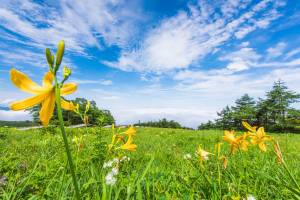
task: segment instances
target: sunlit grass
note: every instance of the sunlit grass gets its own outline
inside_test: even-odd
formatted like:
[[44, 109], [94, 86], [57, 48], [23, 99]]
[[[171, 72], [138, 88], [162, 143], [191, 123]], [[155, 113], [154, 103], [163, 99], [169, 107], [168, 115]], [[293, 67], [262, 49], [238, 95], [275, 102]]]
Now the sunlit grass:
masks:
[[[94, 128], [71, 129], [67, 130], [73, 154], [74, 161], [82, 195], [86, 199], [221, 199], [244, 199], [251, 195], [258, 199], [290, 199], [295, 197], [289, 188], [295, 187], [282, 166], [278, 164], [271, 143], [267, 147], [267, 152], [263, 153], [255, 146], [249, 146], [249, 150], [245, 152], [237, 152], [233, 155], [229, 156], [227, 169], [222, 168], [222, 160], [216, 159], [215, 146], [218, 142], [224, 142], [220, 154], [228, 155], [231, 147], [222, 140], [223, 132], [218, 130], [204, 131], [197, 131], [151, 128], [138, 128], [135, 140], [137, 147], [136, 152], [129, 153], [130, 161], [122, 163], [118, 176], [116, 184], [112, 186], [106, 185], [105, 180], [106, 170], [102, 167], [106, 157], [107, 144], [111, 142], [111, 130]], [[60, 137], [58, 129], [18, 131], [11, 129], [1, 129], [0, 140], [1, 155], [0, 168], [0, 175], [9, 179], [0, 183], [1, 199], [73, 199], [75, 195], [71, 177], [68, 172], [67, 161], [64, 152], [63, 142]], [[300, 135], [292, 134], [269, 134], [279, 141], [284, 158], [296, 180], [300, 183]], [[201, 168], [195, 154], [198, 144], [207, 151], [213, 153]], [[191, 159], [184, 159], [185, 154], [191, 154]]]

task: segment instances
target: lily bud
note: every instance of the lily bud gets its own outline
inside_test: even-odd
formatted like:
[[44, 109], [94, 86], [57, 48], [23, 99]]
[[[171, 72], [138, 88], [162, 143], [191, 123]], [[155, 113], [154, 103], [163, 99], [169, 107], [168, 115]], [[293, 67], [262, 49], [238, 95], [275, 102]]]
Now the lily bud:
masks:
[[55, 73], [56, 72], [61, 64], [64, 53], [65, 45], [64, 40], [61, 40], [58, 45], [56, 59]]
[[89, 111], [91, 103], [89, 102], [91, 101], [87, 101], [86, 108], [85, 109], [85, 113], [87, 113]]
[[54, 58], [54, 57], [51, 53], [50, 49], [48, 48], [46, 48], [45, 55], [46, 53], [46, 58], [51, 71], [53, 70]]
[[64, 79], [67, 79], [71, 74], [71, 69], [66, 66], [64, 66], [63, 71], [63, 75]]

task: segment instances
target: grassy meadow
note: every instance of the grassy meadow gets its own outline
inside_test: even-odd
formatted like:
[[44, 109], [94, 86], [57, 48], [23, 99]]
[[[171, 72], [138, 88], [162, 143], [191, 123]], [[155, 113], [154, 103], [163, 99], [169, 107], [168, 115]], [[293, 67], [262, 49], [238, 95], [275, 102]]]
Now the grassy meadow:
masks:
[[[292, 191], [295, 187], [294, 183], [282, 166], [277, 163], [272, 143], [268, 143], [267, 152], [263, 153], [255, 146], [249, 146], [249, 150], [245, 152], [238, 151], [235, 155], [230, 155], [230, 147], [222, 138], [223, 132], [218, 130], [200, 131], [174, 129], [146, 128], [138, 127], [134, 142], [137, 146], [136, 152], [123, 152], [130, 159], [120, 162], [115, 184], [107, 185], [105, 177], [110, 169], [102, 166], [113, 158], [107, 151], [107, 146], [111, 141], [111, 129], [87, 128], [67, 129], [68, 140], [71, 148], [81, 193], [83, 199], [248, 199], [290, 199], [297, 198]], [[75, 195], [71, 176], [68, 169], [66, 155], [64, 151], [64, 146], [59, 129], [52, 128], [22, 131], [14, 129], [0, 128], [0, 193], [1, 199], [9, 200], [16, 199], [74, 199]], [[279, 141], [284, 159], [296, 181], [300, 183], [300, 135], [294, 134], [269, 134]], [[201, 164], [195, 154], [197, 147], [200, 143], [202, 148], [211, 153], [208, 160], [204, 160]], [[225, 170], [222, 160], [218, 157], [215, 146], [218, 142], [222, 142], [220, 155], [225, 155], [228, 159], [228, 164]]]

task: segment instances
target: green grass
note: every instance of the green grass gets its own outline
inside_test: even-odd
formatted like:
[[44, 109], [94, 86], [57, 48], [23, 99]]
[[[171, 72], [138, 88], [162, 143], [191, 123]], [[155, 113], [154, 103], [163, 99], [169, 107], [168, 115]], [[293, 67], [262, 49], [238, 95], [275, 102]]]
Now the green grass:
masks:
[[[113, 186], [106, 185], [104, 178], [108, 171], [102, 167], [107, 155], [105, 146], [110, 142], [111, 134], [109, 129], [102, 130], [95, 128], [71, 129], [67, 130], [76, 166], [76, 171], [83, 199], [243, 199], [252, 194], [257, 199], [289, 199], [296, 198], [291, 190], [296, 188], [294, 184], [282, 166], [277, 164], [272, 144], [269, 144], [267, 153], [261, 153], [257, 147], [251, 146], [248, 152], [239, 152], [229, 158], [229, 163], [227, 169], [223, 169], [221, 161], [217, 159], [216, 155], [212, 155], [208, 161], [204, 163], [204, 167], [200, 167], [198, 160], [194, 155], [198, 144], [205, 150], [214, 153], [214, 145], [222, 140], [222, 131], [198, 131], [151, 128], [138, 128], [137, 134], [134, 141], [138, 146], [137, 151], [132, 153], [125, 153], [132, 159], [128, 162], [124, 162], [120, 167], [120, 172], [117, 177], [117, 183]], [[1, 128], [0, 133], [0, 176], [5, 176], [9, 179], [4, 184], [0, 182], [0, 199], [74, 199], [74, 190], [71, 177], [67, 167], [67, 161], [61, 135], [58, 129], [49, 129], [21, 131]], [[280, 143], [286, 162], [298, 183], [300, 182], [300, 135], [290, 134], [272, 134]], [[79, 136], [83, 135], [83, 146], [79, 150], [72, 140], [75, 135]], [[229, 146], [225, 143], [222, 147], [221, 154], [229, 155]], [[193, 156], [193, 160], [186, 160], [182, 157], [189, 152]]]

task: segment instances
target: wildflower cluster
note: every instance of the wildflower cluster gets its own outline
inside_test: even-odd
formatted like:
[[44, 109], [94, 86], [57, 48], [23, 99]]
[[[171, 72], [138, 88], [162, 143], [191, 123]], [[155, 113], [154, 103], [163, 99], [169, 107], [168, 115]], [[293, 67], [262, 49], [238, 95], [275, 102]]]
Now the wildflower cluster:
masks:
[[113, 158], [113, 159], [108, 161], [103, 164], [103, 169], [109, 170], [108, 171], [105, 177], [105, 183], [108, 185], [115, 185], [115, 184], [117, 181], [117, 176], [119, 173], [119, 169], [122, 162], [130, 161], [130, 158], [126, 156], [124, 156], [119, 159], [120, 158]]
[[[251, 142], [251, 144], [255, 146], [257, 145], [262, 152], [266, 152], [267, 151], [267, 147], [266, 142], [270, 141], [272, 140], [271, 136], [267, 135], [265, 132], [263, 127], [258, 128], [250, 126], [248, 123], [243, 121], [242, 123], [243, 125], [247, 130], [248, 131], [239, 136], [236, 136], [234, 131], [227, 131], [227, 129], [224, 133], [223, 139], [230, 144], [231, 148], [230, 153], [232, 154], [236, 153], [237, 150], [247, 151], [250, 144]], [[249, 141], [250, 138], [250, 142]]]
[[[230, 155], [234, 154], [238, 151], [247, 151], [250, 144], [254, 146], [258, 146], [261, 152], [267, 152], [267, 142], [274, 142], [274, 151], [277, 158], [278, 163], [281, 164], [284, 162], [283, 160], [281, 151], [278, 142], [275, 142], [273, 138], [265, 133], [264, 127], [260, 127], [258, 128], [254, 126], [249, 125], [247, 122], [243, 121], [242, 123], [243, 127], [248, 131], [240, 135], [236, 135], [234, 131], [230, 131], [226, 130], [224, 132], [223, 140], [228, 143], [229, 143], [230, 147]], [[213, 154], [202, 149], [200, 144], [197, 149], [196, 154], [201, 165], [210, 158], [208, 157]], [[223, 162], [224, 169], [226, 169], [228, 164], [228, 159], [226, 155], [220, 155], [222, 142], [215, 145], [216, 153], [217, 158]], [[183, 157], [188, 160], [187, 154]]]

